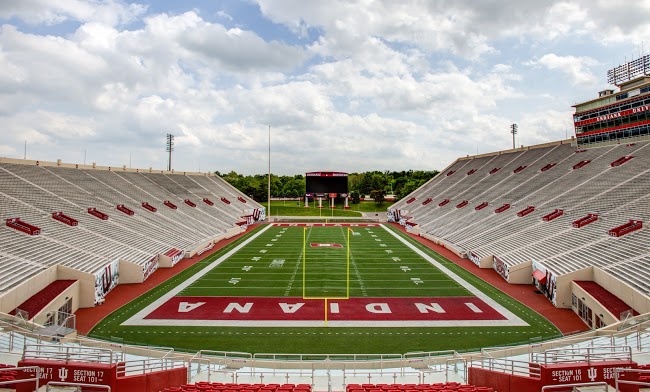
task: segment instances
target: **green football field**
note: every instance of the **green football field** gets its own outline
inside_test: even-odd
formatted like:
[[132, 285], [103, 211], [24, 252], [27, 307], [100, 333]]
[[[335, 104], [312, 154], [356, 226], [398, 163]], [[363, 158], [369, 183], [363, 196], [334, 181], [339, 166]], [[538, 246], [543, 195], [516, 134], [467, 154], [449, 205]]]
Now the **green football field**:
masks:
[[[390, 226], [301, 225], [257, 226], [248, 234], [111, 314], [91, 331], [91, 336], [133, 344], [162, 346], [191, 351], [202, 349], [256, 353], [378, 353], [398, 354], [415, 351], [476, 350], [482, 347], [537, 341], [559, 336], [559, 331], [541, 316]], [[500, 312], [520, 322], [511, 325], [505, 320], [492, 321], [489, 316]], [[473, 301], [486, 308], [482, 311], [470, 304], [471, 313], [463, 304]], [[487, 320], [472, 320], [474, 314]], [[467, 319], [456, 323], [456, 316]], [[275, 314], [274, 308], [286, 310]]]
[[[469, 293], [432, 265], [403, 246], [400, 242], [380, 227], [318, 226], [307, 227], [297, 226], [270, 228], [253, 242], [183, 291], [179, 295], [196, 296], [267, 296], [335, 298], [347, 297], [452, 296], [469, 295]], [[414, 276], [426, 283], [416, 285], [409, 279]], [[407, 265], [410, 273], [405, 274], [400, 267]], [[240, 278], [237, 284], [229, 283], [232, 278]], [[332, 244], [336, 246], [312, 246], [312, 244]]]

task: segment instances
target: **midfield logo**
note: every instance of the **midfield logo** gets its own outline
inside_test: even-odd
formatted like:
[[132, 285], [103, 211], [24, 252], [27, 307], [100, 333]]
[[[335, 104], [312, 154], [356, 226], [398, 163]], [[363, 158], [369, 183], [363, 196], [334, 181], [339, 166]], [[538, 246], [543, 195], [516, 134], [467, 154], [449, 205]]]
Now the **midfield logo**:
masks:
[[343, 247], [342, 244], [334, 243], [310, 243], [310, 246], [313, 247], [324, 247], [341, 248]]

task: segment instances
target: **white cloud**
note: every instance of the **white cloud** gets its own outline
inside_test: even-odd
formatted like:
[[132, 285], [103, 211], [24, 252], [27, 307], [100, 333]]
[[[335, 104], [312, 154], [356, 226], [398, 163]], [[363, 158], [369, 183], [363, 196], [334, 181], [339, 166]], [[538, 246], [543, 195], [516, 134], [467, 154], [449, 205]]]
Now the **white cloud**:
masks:
[[552, 53], [544, 55], [537, 60], [533, 60], [528, 64], [535, 65], [539, 65], [551, 70], [557, 71], [568, 76], [573, 85], [593, 85], [597, 82], [597, 78], [590, 72], [590, 67], [598, 65], [597, 61], [589, 57], [565, 56], [559, 56]]
[[[579, 97], [591, 97], [600, 88], [611, 46], [650, 35], [646, 1], [639, 2], [626, 20], [624, 13], [605, 1], [530, 1], [416, 0], [407, 2], [334, 0], [330, 2], [258, 0], [260, 14], [251, 4], [219, 11], [210, 10], [150, 11], [146, 5], [117, 1], [31, 0], [0, 4], [0, 118], [3, 124], [0, 154], [22, 156], [22, 143], [28, 138], [29, 156], [44, 160], [60, 158], [79, 162], [87, 148], [90, 160], [111, 166], [127, 164], [131, 154], [135, 167], [165, 167], [164, 135], [176, 134], [175, 167], [179, 170], [212, 170], [256, 173], [265, 172], [268, 125], [273, 129], [273, 172], [288, 175], [310, 170], [440, 169], [459, 156], [510, 148], [509, 125], [518, 122], [522, 145], [560, 139], [571, 120], [570, 106]], [[237, 9], [244, 8], [251, 14], [243, 15]]]
[[5, 19], [18, 18], [30, 24], [42, 24], [53, 25], [67, 21], [90, 22], [98, 22], [110, 25], [126, 24], [133, 21], [147, 10], [147, 6], [134, 3], [128, 4], [118, 0], [109, 0], [103, 1], [91, 0], [22, 0], [20, 1], [6, 1], [0, 2], [0, 17]]
[[227, 20], [232, 21], [234, 20], [233, 17], [224, 11], [222, 9], [215, 14], [220, 17]]

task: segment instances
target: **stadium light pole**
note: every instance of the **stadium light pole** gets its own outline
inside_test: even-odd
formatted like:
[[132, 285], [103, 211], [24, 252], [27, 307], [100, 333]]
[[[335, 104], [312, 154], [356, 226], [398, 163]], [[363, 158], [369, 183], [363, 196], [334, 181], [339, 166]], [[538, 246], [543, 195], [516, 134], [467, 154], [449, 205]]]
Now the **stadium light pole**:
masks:
[[511, 125], [511, 131], [513, 139], [513, 149], [517, 148], [516, 147], [515, 140], [515, 136], [517, 133], [517, 131], [518, 127], [516, 123]]
[[167, 134], [166, 150], [169, 154], [168, 163], [168, 171], [172, 171], [171, 161], [172, 163], [172, 151], [174, 150], [173, 145], [174, 147], [174, 135], [170, 134]]
[[267, 203], [268, 209], [267, 214], [268, 218], [268, 222], [271, 222], [271, 128], [269, 124], [268, 131], [268, 188]]

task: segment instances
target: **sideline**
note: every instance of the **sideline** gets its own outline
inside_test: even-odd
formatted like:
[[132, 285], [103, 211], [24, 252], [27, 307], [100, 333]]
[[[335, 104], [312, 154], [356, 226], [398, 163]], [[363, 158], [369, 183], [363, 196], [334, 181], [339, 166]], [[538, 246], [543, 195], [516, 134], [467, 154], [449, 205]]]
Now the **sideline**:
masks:
[[386, 224], [398, 230], [429, 249], [435, 252], [460, 267], [521, 303], [535, 311], [551, 322], [564, 336], [569, 335], [590, 330], [577, 314], [570, 309], [556, 308], [545, 296], [538, 293], [536, 287], [532, 285], [511, 284], [506, 281], [493, 269], [480, 268], [468, 259], [462, 259], [448, 249], [429, 240], [409, 232], [402, 226], [395, 222]]
[[[396, 233], [382, 224], [381, 227], [421, 257], [426, 260], [475, 296], [481, 299], [487, 304], [500, 313], [510, 321], [510, 323], [505, 324], [509, 326], [528, 326], [530, 325], [483, 292], [468, 282], [433, 258], [414, 246], [400, 235]], [[505, 325], [501, 323], [498, 323], [499, 325]]]

